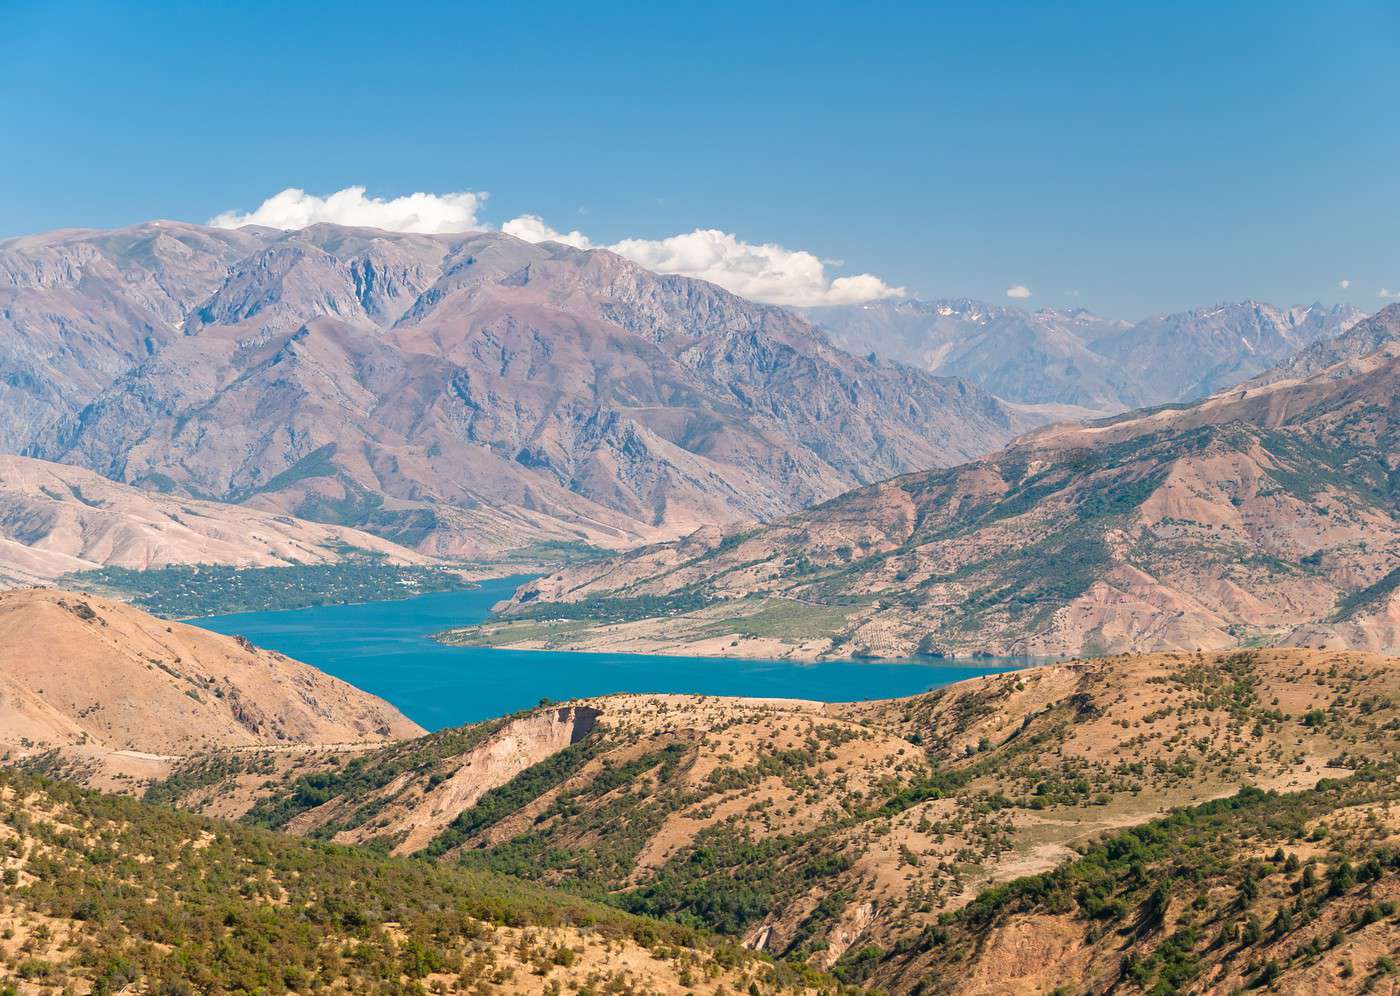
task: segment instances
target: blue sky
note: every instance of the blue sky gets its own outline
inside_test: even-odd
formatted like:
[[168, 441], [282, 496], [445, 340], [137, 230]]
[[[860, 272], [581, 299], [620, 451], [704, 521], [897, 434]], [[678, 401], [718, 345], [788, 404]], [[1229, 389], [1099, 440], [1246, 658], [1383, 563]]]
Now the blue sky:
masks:
[[494, 226], [531, 214], [559, 231], [582, 230], [594, 244], [657, 240], [703, 228], [811, 253], [827, 262], [825, 277], [866, 273], [922, 296], [967, 295], [1005, 302], [1009, 286], [1029, 287], [1026, 307], [1082, 305], [1124, 317], [1248, 296], [1283, 303], [1348, 300], [1368, 310], [1381, 306], [1380, 288], [1400, 291], [1400, 127], [1400, 7], [1394, 4], [1181, 3], [1173, 4], [467, 4], [69, 3], [0, 0], [0, 236], [68, 226], [112, 226], [161, 216], [202, 222], [223, 211], [249, 211], [288, 186], [321, 196], [356, 184], [382, 199], [416, 192], [490, 192], [477, 217]]

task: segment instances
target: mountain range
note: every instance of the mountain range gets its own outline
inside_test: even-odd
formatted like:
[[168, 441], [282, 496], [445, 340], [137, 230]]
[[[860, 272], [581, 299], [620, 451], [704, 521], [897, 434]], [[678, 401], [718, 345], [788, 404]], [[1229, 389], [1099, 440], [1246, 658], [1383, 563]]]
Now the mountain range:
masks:
[[798, 657], [970, 653], [1035, 656], [1136, 650], [1216, 648], [1277, 641], [1387, 649], [1399, 646], [1400, 512], [1395, 484], [1400, 378], [1400, 306], [1391, 306], [1334, 340], [1315, 344], [1277, 372], [1190, 405], [1147, 410], [1096, 422], [1052, 426], [1029, 434], [998, 454], [954, 468], [893, 478], [751, 531], [702, 530], [680, 543], [650, 547], [601, 563], [570, 568], [524, 585], [500, 620], [456, 638], [510, 645], [731, 653], [782, 652]]
[[251, 227], [234, 231], [157, 221], [118, 231], [61, 232], [0, 242], [0, 407], [9, 413], [0, 448], [88, 468], [121, 483], [362, 528], [433, 555], [474, 556], [552, 539], [615, 547], [690, 531], [700, 523], [770, 518], [897, 472], [955, 463], [999, 445], [1037, 421], [965, 382], [843, 352], [793, 312], [746, 301], [701, 281], [655, 274], [608, 252], [524, 242], [506, 235], [420, 236], [320, 225], [293, 233]]
[[904, 299], [806, 311], [807, 316], [829, 333], [836, 344], [857, 353], [877, 353], [939, 374], [964, 378], [1009, 402], [1070, 405], [1104, 414], [1172, 402], [1192, 401], [1258, 375], [1312, 344], [1334, 338], [1366, 315], [1347, 305], [1281, 308], [1250, 300], [1155, 316], [1137, 323], [1102, 318], [1085, 309], [1029, 311], [966, 299]]
[[[484, 558], [559, 543], [618, 549], [689, 534], [698, 527], [769, 521], [894, 475], [955, 465], [997, 450], [1019, 434], [1051, 420], [1192, 398], [1257, 374], [1314, 343], [1326, 343], [1360, 315], [1352, 309], [1230, 304], [1129, 324], [1079, 310], [1026, 312], [967, 300], [893, 301], [797, 313], [741, 299], [701, 280], [655, 274], [604, 250], [525, 242], [496, 232], [434, 237], [319, 224], [295, 233], [254, 227], [230, 230], [161, 221], [108, 231], [70, 230], [0, 241], [0, 451], [76, 466], [146, 491], [362, 530], [431, 557]], [[8, 573], [19, 579], [47, 576], [18, 553]]]

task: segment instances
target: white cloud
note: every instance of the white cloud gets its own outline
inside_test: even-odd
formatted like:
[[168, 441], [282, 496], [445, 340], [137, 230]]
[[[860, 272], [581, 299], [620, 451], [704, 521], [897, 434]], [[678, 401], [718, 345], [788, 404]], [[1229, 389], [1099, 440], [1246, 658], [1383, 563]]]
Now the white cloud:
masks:
[[594, 248], [591, 240], [578, 230], [565, 233], [557, 231], [545, 223], [538, 215], [523, 215], [505, 223], [501, 229], [505, 233], [532, 243], [550, 241], [557, 242], [580, 249]]
[[1345, 279], [1340, 280], [1338, 286], [1342, 289], [1348, 289], [1350, 286], [1350, 279]]
[[1393, 292], [1383, 287], [1379, 292], [1378, 296], [1385, 299], [1394, 298], [1400, 298], [1400, 291]]
[[1013, 285], [1006, 290], [1006, 296], [1010, 298], [1019, 299], [1024, 299], [1029, 298], [1032, 294], [1031, 290], [1027, 287], [1023, 285]]
[[690, 233], [662, 239], [627, 239], [601, 247], [577, 230], [565, 233], [554, 229], [537, 216], [527, 214], [503, 224], [502, 231], [530, 242], [556, 241], [579, 248], [605, 248], [654, 271], [705, 279], [741, 296], [770, 303], [803, 307], [862, 303], [882, 298], [902, 296], [905, 292], [869, 274], [831, 278], [826, 274], [826, 263], [814, 254], [777, 245], [747, 243], [730, 234], [714, 229], [698, 229]]
[[[562, 232], [551, 227], [539, 215], [525, 214], [504, 223], [502, 232], [532, 242], [556, 241], [580, 249], [607, 248], [654, 271], [705, 279], [741, 296], [762, 302], [801, 307], [854, 304], [904, 295], [904, 288], [891, 286], [873, 275], [829, 276], [827, 268], [842, 263], [772, 243], [754, 244], [717, 229], [702, 229], [661, 239], [626, 239], [606, 247], [594, 243], [581, 231]], [[296, 230], [323, 222], [396, 231], [440, 234], [489, 229], [477, 216], [488, 196], [485, 192], [419, 193], [387, 200], [365, 196], [365, 188], [355, 186], [321, 197], [291, 187], [269, 198], [251, 212], [227, 211], [210, 220], [210, 226], [228, 228], [255, 225]]]
[[365, 196], [365, 187], [353, 185], [322, 198], [296, 188], [289, 188], [267, 199], [255, 210], [246, 214], [231, 210], [218, 215], [207, 223], [216, 228], [237, 228], [250, 224], [292, 230], [319, 223], [378, 228], [390, 231], [435, 234], [455, 233], [477, 230], [487, 227], [478, 221], [477, 214], [487, 198], [488, 194], [468, 191], [446, 194], [416, 193], [387, 200]]
[[625, 239], [607, 248], [656, 272], [678, 274], [707, 280], [744, 297], [776, 304], [804, 307], [861, 303], [883, 298], [903, 296], [904, 288], [891, 286], [871, 274], [829, 278], [823, 261], [810, 252], [789, 249], [776, 244], [755, 244], [742, 241], [735, 236], [716, 229], [700, 229], [660, 240]]

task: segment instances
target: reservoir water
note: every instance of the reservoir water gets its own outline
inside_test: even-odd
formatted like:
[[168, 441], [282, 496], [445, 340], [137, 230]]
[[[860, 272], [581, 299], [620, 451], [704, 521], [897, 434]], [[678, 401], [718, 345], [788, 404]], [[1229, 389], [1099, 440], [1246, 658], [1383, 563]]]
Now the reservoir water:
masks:
[[522, 577], [486, 581], [477, 589], [423, 595], [403, 600], [214, 616], [189, 622], [223, 634], [244, 636], [259, 646], [285, 653], [385, 699], [430, 731], [485, 719], [535, 705], [542, 697], [557, 700], [619, 692], [668, 692], [846, 701], [911, 695], [970, 677], [1009, 670], [1024, 662], [908, 662], [833, 661], [816, 663], [660, 656], [637, 654], [522, 651], [442, 645], [429, 638], [435, 633], [485, 619], [492, 604], [509, 595]]

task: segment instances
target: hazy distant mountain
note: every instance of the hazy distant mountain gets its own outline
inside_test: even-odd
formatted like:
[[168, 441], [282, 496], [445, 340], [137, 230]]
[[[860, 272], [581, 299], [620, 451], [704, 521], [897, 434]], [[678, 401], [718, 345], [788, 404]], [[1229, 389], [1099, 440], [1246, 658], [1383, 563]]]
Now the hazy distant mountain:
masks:
[[940, 374], [963, 377], [1004, 399], [1032, 404], [1061, 403], [1109, 412], [1170, 402], [1193, 400], [1256, 375], [1310, 344], [1336, 336], [1365, 315], [1348, 306], [1281, 309], [1251, 301], [1158, 316], [1136, 324], [1102, 318], [1084, 309], [1027, 311], [964, 299], [899, 300], [806, 312], [840, 345], [854, 352], [883, 354]]
[[1258, 385], [1289, 379], [1302, 379], [1327, 371], [1333, 376], [1348, 376], [1357, 369], [1350, 363], [1384, 350], [1393, 349], [1400, 340], [1400, 308], [1391, 306], [1374, 315], [1371, 319], [1357, 323], [1341, 335], [1320, 341], [1300, 351], [1278, 366], [1254, 379], [1251, 383]]
[[250, 228], [231, 233], [160, 221], [114, 232], [64, 232], [0, 243], [6, 274], [0, 407], [15, 414], [0, 445], [85, 467], [122, 482], [359, 526], [428, 551], [471, 555], [544, 539], [616, 544], [688, 531], [701, 524], [775, 516], [897, 472], [952, 463], [995, 448], [1030, 424], [977, 387], [888, 361], [863, 360], [841, 351], [804, 320], [781, 308], [751, 303], [696, 279], [657, 275], [608, 252], [530, 244], [501, 234], [405, 235], [321, 225], [296, 233]]
[[1098, 411], [1116, 410], [1136, 402], [1137, 386], [1091, 349], [1089, 342], [1129, 326], [1082, 311], [1063, 313], [1046, 310], [1033, 313], [963, 298], [926, 301], [912, 299], [879, 301], [872, 304], [808, 310], [807, 316], [826, 330], [837, 344], [853, 352], [884, 355], [932, 371], [965, 377], [1001, 398], [1033, 404], [1054, 403], [1075, 405]]
[[[784, 610], [794, 655], [866, 653], [887, 656], [933, 651], [1051, 654], [1126, 650], [1220, 648], [1259, 638], [1393, 651], [1400, 648], [1400, 514], [1393, 469], [1400, 438], [1400, 305], [1393, 305], [1337, 340], [1345, 360], [1307, 375], [1224, 392], [1188, 407], [1139, 412], [1095, 424], [1053, 426], [1031, 434], [995, 456], [959, 467], [889, 480], [722, 542], [716, 532], [543, 578], [517, 593], [517, 611], [558, 612], [549, 603], [652, 595], [698, 611], [693, 619], [675, 613], [618, 627], [550, 634], [555, 644], [594, 649], [656, 646], [683, 653], [690, 632], [714, 652], [757, 626], [746, 618], [763, 609], [765, 634]], [[1351, 358], [1358, 343], [1381, 344], [1364, 357]], [[664, 603], [637, 603], [640, 616]]]
[[1143, 386], [1146, 404], [1195, 400], [1263, 373], [1311, 344], [1336, 337], [1366, 315], [1347, 305], [1328, 307], [1320, 304], [1284, 309], [1251, 300], [1152, 318], [1097, 342], [1094, 349], [1122, 368], [1127, 375]]

